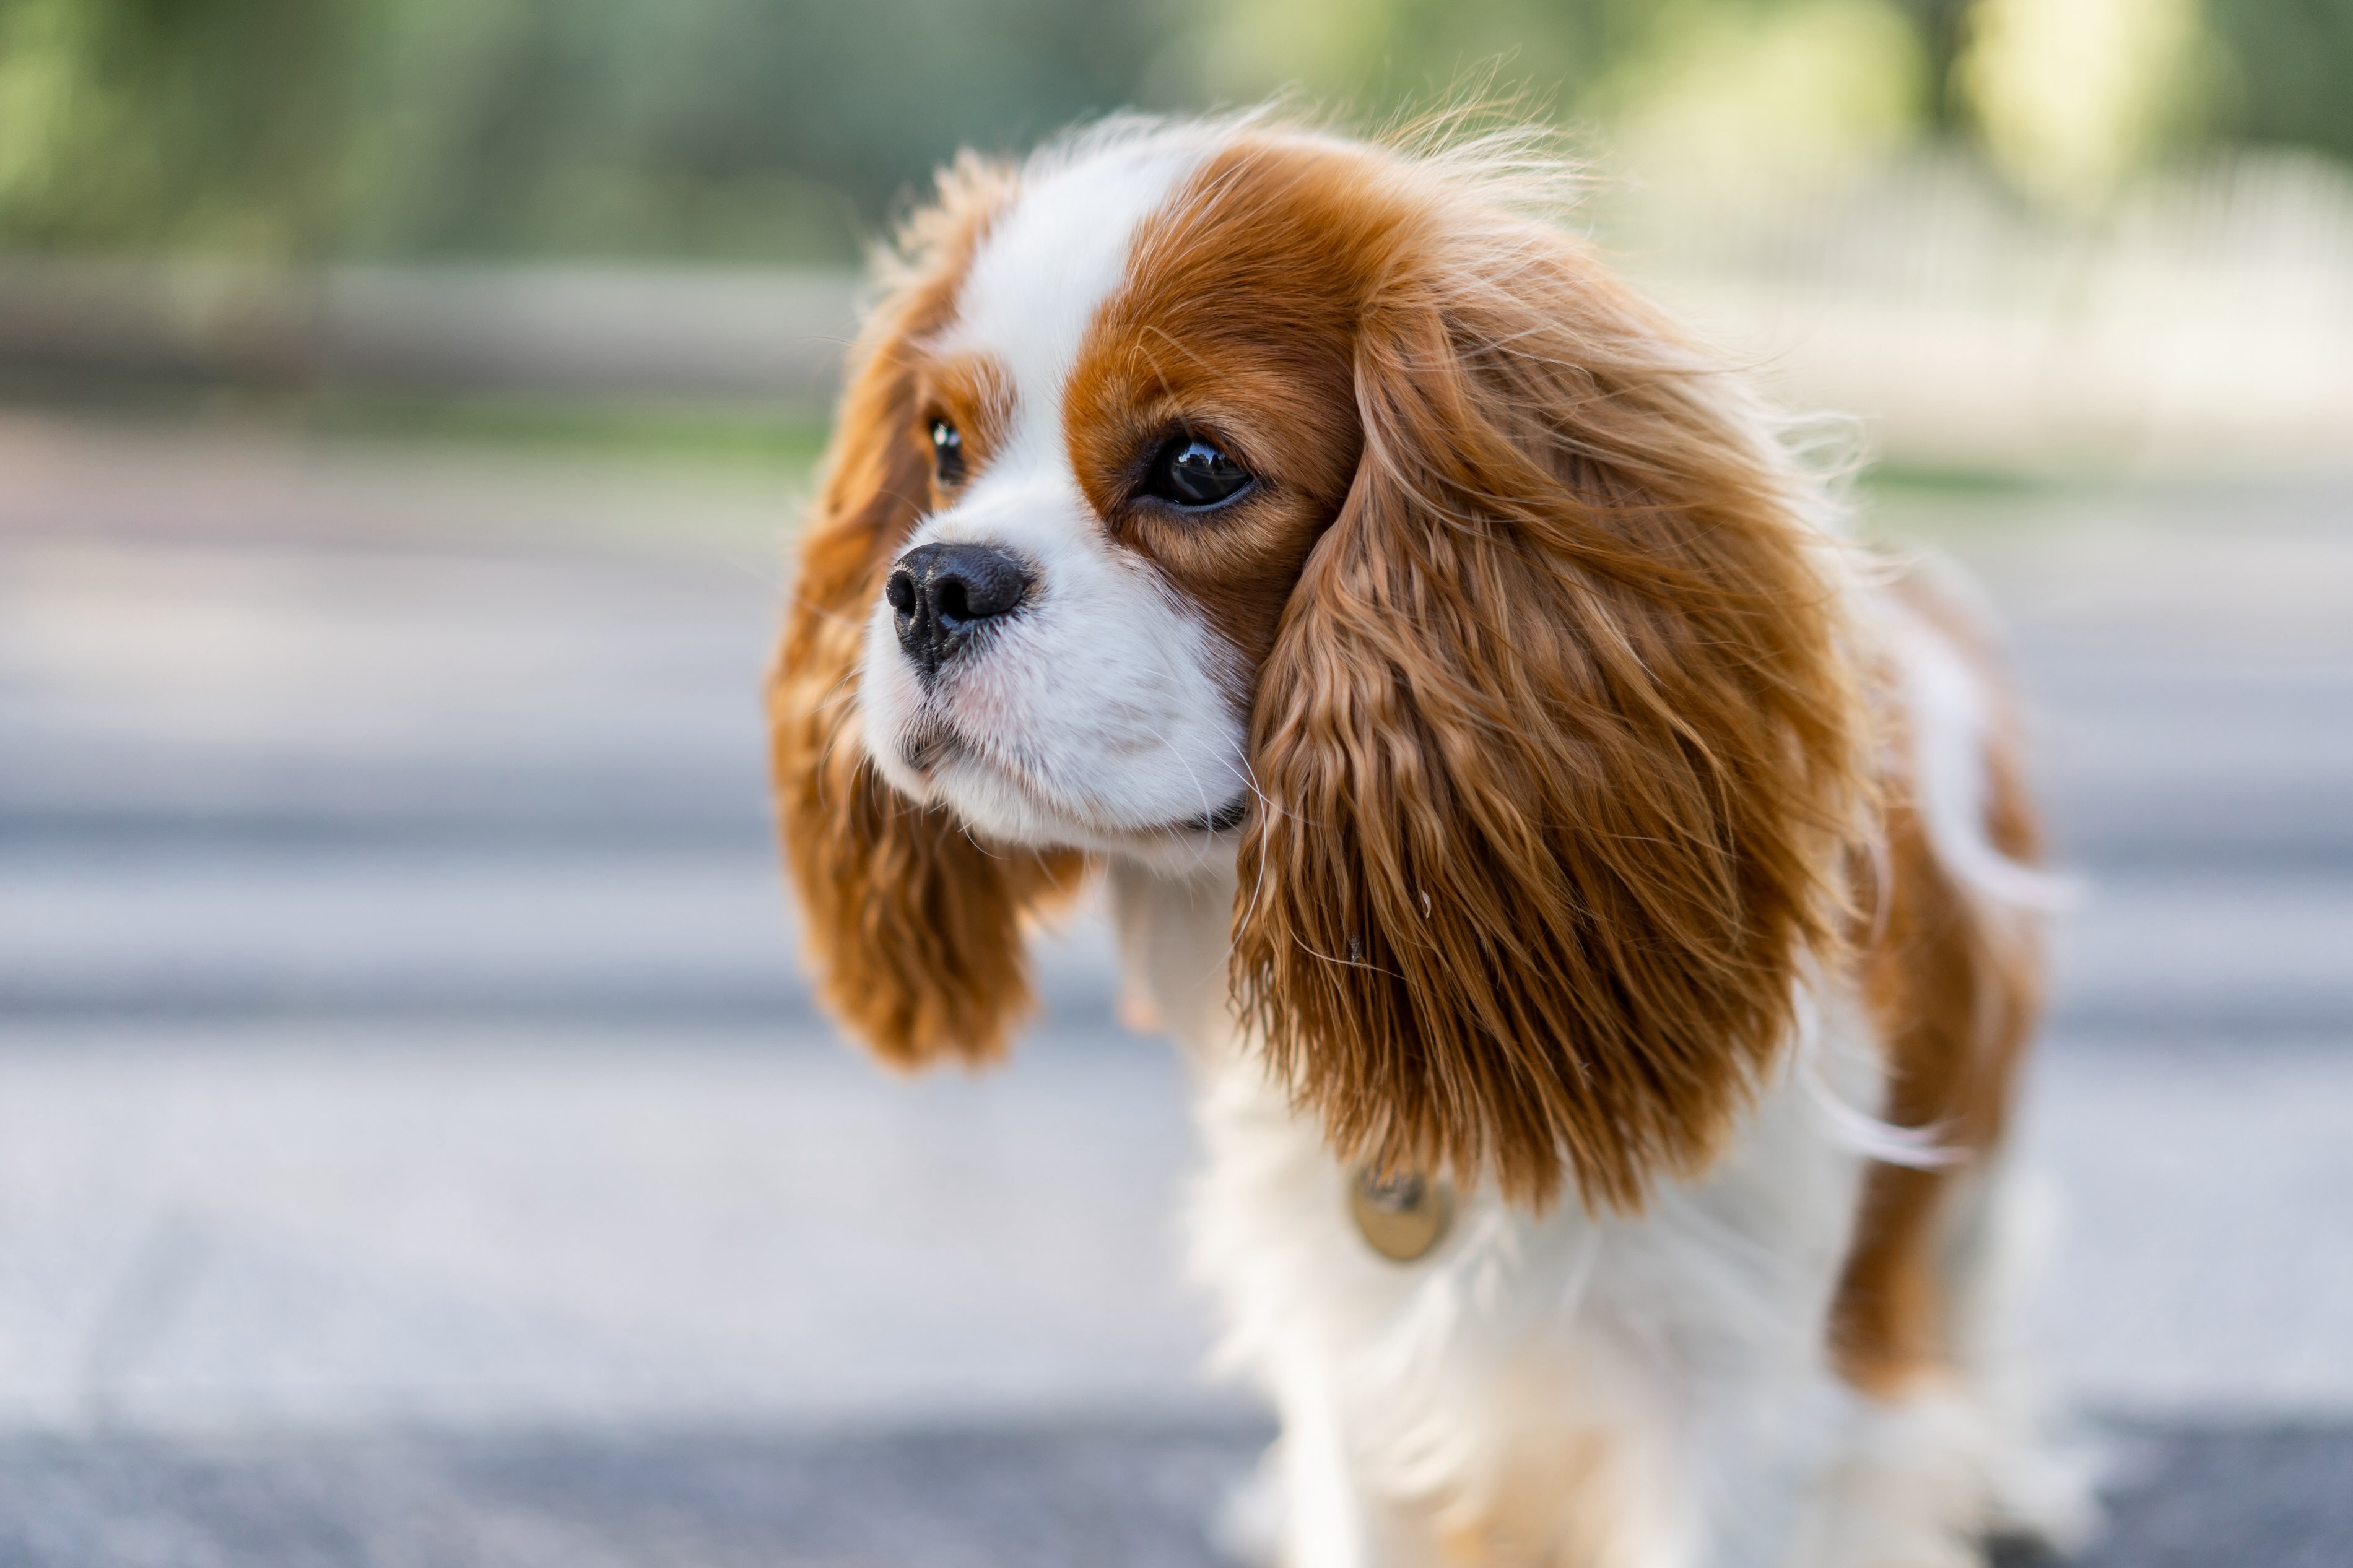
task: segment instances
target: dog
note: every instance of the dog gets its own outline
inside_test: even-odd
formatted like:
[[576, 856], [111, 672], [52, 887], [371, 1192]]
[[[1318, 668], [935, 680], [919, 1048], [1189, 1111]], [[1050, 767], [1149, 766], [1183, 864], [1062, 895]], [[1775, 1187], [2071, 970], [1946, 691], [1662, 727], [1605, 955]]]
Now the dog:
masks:
[[2001, 1149], [2041, 987], [2039, 834], [1995, 652], [1965, 597], [1849, 540], [1833, 485], [1736, 374], [1612, 274], [1557, 216], [1570, 169], [1511, 134], [1371, 142], [1263, 115], [1202, 121], [1112, 120], [1011, 163], [961, 155], [904, 228], [853, 358], [767, 691], [781, 829], [824, 1002], [892, 1067], [997, 1061], [1029, 1005], [1023, 931], [1104, 877], [1127, 981], [1191, 1064], [1205, 1156], [1188, 1215], [1196, 1267], [1224, 1312], [1223, 1357], [1261, 1383], [1280, 1413], [1252, 1550], [1293, 1568], [1481, 1564], [1611, 1568], [1960, 1568], [2003, 1531], [2073, 1540], [2087, 1519], [2081, 1479], [2042, 1436], [2001, 1313], [2026, 1215]]

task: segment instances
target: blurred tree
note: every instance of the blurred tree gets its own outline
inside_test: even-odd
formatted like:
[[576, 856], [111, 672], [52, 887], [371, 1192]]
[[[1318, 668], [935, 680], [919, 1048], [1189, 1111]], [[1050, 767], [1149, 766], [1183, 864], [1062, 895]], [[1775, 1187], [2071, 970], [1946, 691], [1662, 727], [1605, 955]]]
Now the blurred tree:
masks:
[[1743, 0], [1684, 7], [1680, 27], [1651, 41], [1603, 80], [1591, 100], [1628, 156], [1645, 165], [1672, 168], [1721, 187], [1751, 188], [1755, 173], [1834, 178], [1859, 158], [1870, 158], [1916, 139], [1923, 127], [1927, 87], [1924, 51], [1905, 13], [1887, 0]]
[[1225, 0], [1192, 40], [1198, 80], [1219, 96], [1246, 100], [1288, 83], [1301, 86], [1312, 99], [1375, 110], [1401, 100], [1442, 102], [1467, 95], [1501, 100], [1511, 112], [1608, 129], [1612, 150], [1637, 168], [1706, 166], [1725, 174], [1763, 163], [1833, 167], [1852, 152], [1879, 149], [1918, 132], [1926, 85], [1915, 16], [1893, 0], [1493, 0], [1480, 5], [1437, 0], [1298, 0], [1277, 8], [1248, 0]]
[[879, 222], [893, 195], [960, 143], [1013, 147], [1077, 118], [1128, 104], [1176, 22], [1164, 0], [0, 0], [0, 240], [51, 246], [209, 248], [245, 252], [506, 253], [554, 250], [847, 258], [857, 228]]
[[2230, 59], [2217, 110], [2217, 121], [2226, 130], [2255, 139], [2311, 146], [2353, 158], [2353, 0], [2206, 0], [2210, 26]]
[[2187, 134], [2194, 123], [2206, 64], [2198, 0], [1976, 0], [1957, 74], [1986, 150], [2018, 185], [2042, 195], [2081, 203], [2095, 202], [2115, 188], [2123, 176]]
[[1224, 102], [1249, 102], [1284, 89], [1303, 90], [1314, 101], [1375, 116], [1401, 102], [1430, 104], [1471, 93], [1513, 100], [1525, 112], [1546, 116], [1575, 109], [1617, 66], [1681, 22], [1693, 7], [1683, 0], [1293, 0], [1276, 5], [1260, 0], [1210, 0], [1183, 41], [1184, 59], [1194, 90]]
[[854, 227], [878, 223], [892, 199], [961, 142], [1012, 148], [1080, 117], [1127, 104], [1172, 23], [1156, 0], [395, 0], [399, 17], [374, 64], [367, 186], [380, 195], [358, 233], [374, 248], [448, 250], [631, 249], [848, 257]]
[[1971, 0], [1902, 0], [1920, 39], [1926, 104], [1931, 122], [1939, 134], [1954, 135], [1966, 130], [1968, 110], [1955, 70], [1966, 43]]
[[74, 246], [192, 245], [269, 253], [310, 248], [331, 233], [341, 201], [336, 157], [350, 107], [342, 64], [354, 45], [351, 7], [317, 0], [0, 0], [0, 231], [21, 242]]
[[[2065, 166], [2103, 179], [2178, 121], [2156, 79], [2064, 18], [2124, 18], [2107, 32], [2154, 61], [2228, 51], [2220, 122], [2246, 134], [2353, 152], [2353, 0], [0, 0], [0, 246], [218, 250], [261, 256], [591, 254], [845, 260], [896, 196], [958, 143], [1017, 147], [1075, 118], [1120, 106], [1250, 101], [1285, 86], [1366, 119], [1467, 92], [1517, 100], [1518, 113], [1606, 126], [1643, 156], [1823, 163], [1926, 132], [1980, 134], [2029, 178]], [[2161, 37], [2131, 18], [2160, 13], [2189, 24]]]

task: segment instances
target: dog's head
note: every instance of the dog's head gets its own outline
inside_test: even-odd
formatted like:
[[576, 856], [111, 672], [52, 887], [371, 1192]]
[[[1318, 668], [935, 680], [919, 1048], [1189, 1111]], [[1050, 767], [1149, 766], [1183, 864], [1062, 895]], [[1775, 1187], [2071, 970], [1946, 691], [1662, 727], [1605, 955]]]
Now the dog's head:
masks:
[[1027, 1003], [1018, 923], [1107, 854], [1175, 864], [1238, 856], [1232, 991], [1271, 1065], [1345, 1153], [1491, 1174], [1510, 1195], [1544, 1200], [1569, 1175], [1588, 1204], [1638, 1203], [1649, 1174], [1704, 1160], [1788, 1030], [1798, 966], [1831, 936], [1840, 844], [1852, 824], [1859, 731], [1829, 547], [1803, 516], [1805, 490], [1739, 393], [1573, 237], [1511, 200], [1512, 175], [1464, 153], [1419, 156], [1307, 132], [1250, 125], [1113, 126], [1005, 168], [967, 160], [946, 174], [860, 344], [804, 556], [771, 703], [785, 836], [828, 1001], [888, 1059], [991, 1057]]

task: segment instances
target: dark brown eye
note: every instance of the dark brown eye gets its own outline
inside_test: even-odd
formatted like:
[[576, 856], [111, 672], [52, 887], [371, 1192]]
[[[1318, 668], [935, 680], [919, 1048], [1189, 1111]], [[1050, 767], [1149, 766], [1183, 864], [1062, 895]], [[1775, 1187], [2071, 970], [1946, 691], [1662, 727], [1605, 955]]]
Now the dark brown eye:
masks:
[[953, 424], [944, 419], [934, 419], [929, 425], [929, 435], [934, 455], [934, 469], [938, 483], [944, 488], [952, 488], [964, 482], [966, 470], [961, 434]]
[[1145, 483], [1145, 493], [1187, 510], [1207, 510], [1225, 504], [1247, 491], [1255, 481], [1251, 474], [1213, 443], [1187, 435], [1171, 441], [1155, 459]]

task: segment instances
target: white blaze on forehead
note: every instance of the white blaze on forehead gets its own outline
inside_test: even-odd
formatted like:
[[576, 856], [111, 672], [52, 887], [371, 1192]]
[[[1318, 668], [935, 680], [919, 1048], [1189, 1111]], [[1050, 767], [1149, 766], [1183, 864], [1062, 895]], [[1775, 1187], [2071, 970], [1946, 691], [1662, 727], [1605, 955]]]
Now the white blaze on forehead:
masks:
[[1209, 148], [1198, 132], [1136, 135], [1035, 159], [1023, 174], [1018, 196], [976, 253], [960, 297], [957, 320], [945, 347], [989, 353], [1009, 372], [1015, 403], [1011, 447], [1019, 450], [1052, 435], [1060, 397], [1092, 317], [1124, 278], [1134, 232], [1201, 162]]
[[892, 784], [914, 798], [944, 803], [981, 831], [1013, 843], [1070, 844], [1137, 853], [1198, 854], [1200, 840], [1167, 833], [1221, 813], [1247, 783], [1245, 724], [1222, 677], [1228, 656], [1215, 634], [1141, 556], [1109, 539], [1072, 469], [1061, 419], [1063, 393], [1094, 317], [1124, 283], [1138, 228], [1171, 198], [1220, 141], [1214, 130], [1118, 127], [1039, 155], [1022, 171], [1018, 195], [973, 258], [940, 352], [989, 355], [1010, 381], [1010, 430], [948, 506], [921, 521], [908, 543], [973, 542], [1014, 553], [1034, 576], [1019, 607], [953, 663], [923, 679], [900, 653], [893, 611], [879, 597], [870, 618], [861, 686], [866, 748]]

